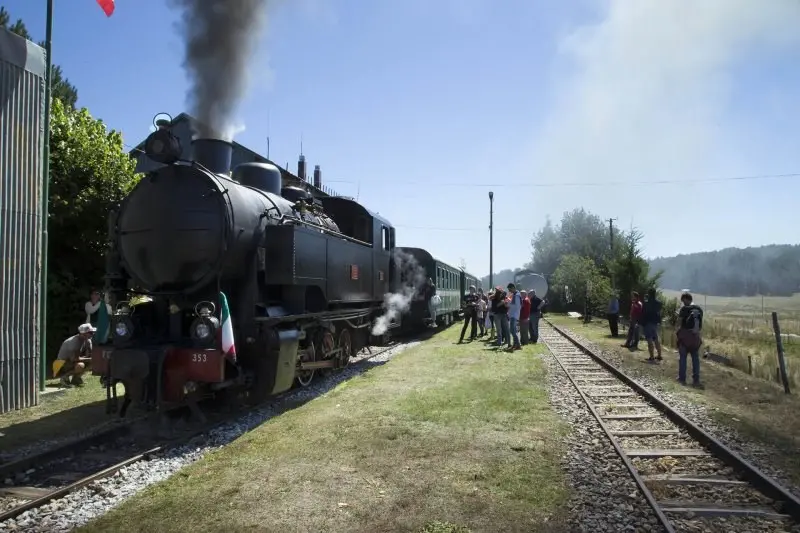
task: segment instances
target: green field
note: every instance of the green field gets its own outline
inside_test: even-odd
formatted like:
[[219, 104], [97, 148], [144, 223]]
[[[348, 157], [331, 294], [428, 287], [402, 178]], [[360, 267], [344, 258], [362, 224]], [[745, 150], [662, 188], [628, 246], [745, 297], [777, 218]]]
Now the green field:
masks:
[[550, 407], [545, 386], [546, 368], [535, 354], [545, 348], [533, 345], [514, 353], [497, 352], [478, 342], [456, 346], [460, 328], [453, 327], [384, 364], [337, 386], [333, 391], [272, 419], [222, 449], [215, 451], [166, 481], [149, 488], [83, 529], [87, 531], [180, 531], [349, 532], [564, 531], [568, 490], [560, 463], [564, 453], [562, 437], [568, 429]]
[[[782, 335], [781, 340], [787, 360], [787, 368], [792, 384], [800, 388], [800, 293], [790, 297], [755, 296], [751, 297], [724, 297], [692, 293], [695, 302], [706, 311], [703, 334], [706, 350], [729, 357], [735, 368], [747, 372], [766, 380], [776, 380], [777, 356], [776, 338], [772, 325], [771, 313], [777, 311]], [[666, 297], [679, 297], [681, 293], [677, 291], [663, 290]], [[668, 345], [675, 339], [670, 335], [665, 338]]]
[[[793, 323], [800, 321], [800, 292], [790, 297], [762, 296], [740, 297], [729, 297], [708, 295], [692, 293], [695, 303], [703, 307], [710, 316], [737, 319], [747, 322], [755, 320], [770, 319], [771, 312], [776, 311], [782, 320]], [[667, 298], [680, 298], [681, 291], [668, 290], [661, 290]]]

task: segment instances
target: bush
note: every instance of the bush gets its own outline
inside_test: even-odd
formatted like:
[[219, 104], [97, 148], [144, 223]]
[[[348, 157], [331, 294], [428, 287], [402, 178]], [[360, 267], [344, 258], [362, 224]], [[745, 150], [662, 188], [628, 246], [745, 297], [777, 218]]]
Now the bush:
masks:
[[92, 287], [102, 288], [105, 265], [109, 211], [117, 206], [139, 179], [134, 173], [135, 163], [124, 150], [121, 134], [114, 131], [109, 132], [101, 120], [94, 119], [86, 109], [76, 110], [64, 106], [59, 99], [54, 99], [51, 112], [50, 167], [50, 206], [48, 224], [48, 269], [47, 348], [48, 360], [53, 358], [61, 342], [76, 331], [76, 327], [85, 320], [84, 307]]

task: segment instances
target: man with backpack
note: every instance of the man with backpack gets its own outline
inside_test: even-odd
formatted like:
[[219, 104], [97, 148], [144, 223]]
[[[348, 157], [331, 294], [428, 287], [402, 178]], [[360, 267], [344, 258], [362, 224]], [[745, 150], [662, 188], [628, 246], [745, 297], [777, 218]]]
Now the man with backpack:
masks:
[[681, 295], [682, 306], [678, 313], [678, 328], [676, 333], [679, 355], [679, 371], [678, 382], [686, 385], [687, 355], [691, 355], [692, 360], [693, 382], [694, 387], [701, 388], [699, 367], [700, 363], [699, 352], [702, 341], [700, 333], [702, 328], [703, 310], [698, 306], [694, 304], [692, 295], [688, 292]]
[[[658, 361], [662, 361], [662, 349], [658, 335], [658, 330], [662, 320], [661, 316], [663, 304], [657, 298], [656, 292], [655, 288], [650, 288], [645, 298], [642, 315], [642, 327], [646, 341], [648, 346], [649, 356], [648, 362], [653, 363]], [[657, 357], [654, 357], [654, 346], [657, 351]]]

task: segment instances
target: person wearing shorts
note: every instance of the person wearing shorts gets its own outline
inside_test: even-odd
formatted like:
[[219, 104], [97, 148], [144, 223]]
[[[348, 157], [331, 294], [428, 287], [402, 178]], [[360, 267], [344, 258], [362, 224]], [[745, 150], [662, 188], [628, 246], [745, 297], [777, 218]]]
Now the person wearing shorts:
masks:
[[[658, 335], [658, 331], [662, 320], [661, 316], [663, 304], [657, 298], [656, 291], [654, 288], [650, 288], [647, 293], [642, 312], [642, 327], [646, 341], [648, 346], [649, 356], [648, 362], [662, 361], [662, 349]], [[657, 357], [654, 357], [654, 353], [657, 353]]]
[[60, 378], [60, 385], [64, 387], [79, 386], [83, 385], [82, 375], [86, 369], [86, 364], [91, 361], [92, 345], [92, 338], [97, 329], [89, 323], [78, 326], [78, 334], [71, 336], [62, 343], [56, 359], [53, 364], [54, 377]]

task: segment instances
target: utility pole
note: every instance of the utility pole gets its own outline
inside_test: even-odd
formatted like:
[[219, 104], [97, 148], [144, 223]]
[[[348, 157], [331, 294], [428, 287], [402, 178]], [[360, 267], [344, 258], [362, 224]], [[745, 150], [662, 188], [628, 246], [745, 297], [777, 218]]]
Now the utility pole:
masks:
[[39, 312], [39, 388], [40, 392], [44, 392], [47, 369], [47, 304], [48, 282], [48, 231], [49, 209], [50, 161], [50, 122], [51, 100], [52, 62], [53, 0], [48, 0], [46, 11], [46, 35], [45, 40], [46, 62], [46, 75], [44, 91], [44, 133], [43, 148], [41, 218], [41, 272]]
[[614, 246], [613, 229], [613, 221], [617, 219], [613, 218], [609, 218], [610, 241], [610, 248], [613, 253]]
[[493, 282], [493, 193], [491, 190], [489, 193], [490, 207], [490, 215], [489, 234], [490, 240], [490, 267], [489, 282], [490, 289], [494, 287]]
[[[614, 245], [613, 222], [616, 218], [609, 218], [609, 232], [611, 257], [613, 258]], [[615, 279], [613, 273], [612, 273], [611, 277], [612, 291], [616, 291]]]

